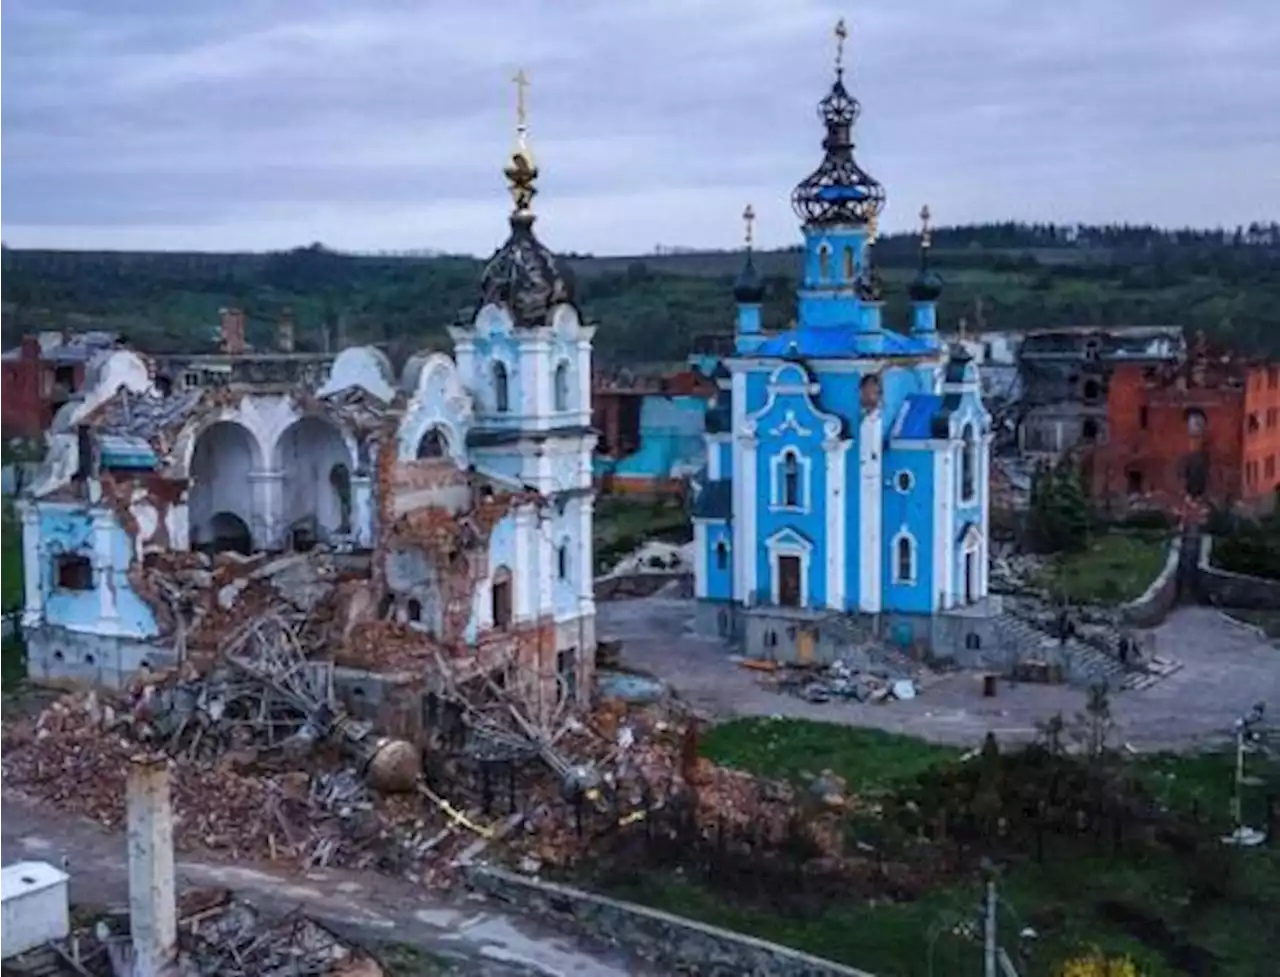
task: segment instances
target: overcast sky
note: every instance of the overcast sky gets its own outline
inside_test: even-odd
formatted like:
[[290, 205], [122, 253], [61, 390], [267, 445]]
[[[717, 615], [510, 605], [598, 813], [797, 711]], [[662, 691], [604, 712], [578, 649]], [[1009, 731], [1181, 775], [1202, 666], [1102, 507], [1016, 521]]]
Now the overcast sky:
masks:
[[555, 249], [633, 254], [664, 245], [727, 247], [740, 243], [743, 204], [753, 203], [763, 246], [790, 244], [798, 237], [788, 193], [822, 156], [815, 106], [831, 82], [834, 20], [848, 18], [851, 87], [863, 104], [857, 158], [888, 190], [885, 229], [908, 227], [926, 200], [941, 224], [1001, 219], [1227, 225], [1280, 215], [1280, 0], [857, 0], [412, 0], [5, 0], [2, 31], [3, 237], [8, 245], [82, 248], [273, 249], [318, 241], [347, 250], [429, 248], [486, 253], [504, 238], [507, 205], [500, 170], [512, 142], [515, 68], [528, 70], [531, 137], [543, 173], [537, 203], [542, 238]]

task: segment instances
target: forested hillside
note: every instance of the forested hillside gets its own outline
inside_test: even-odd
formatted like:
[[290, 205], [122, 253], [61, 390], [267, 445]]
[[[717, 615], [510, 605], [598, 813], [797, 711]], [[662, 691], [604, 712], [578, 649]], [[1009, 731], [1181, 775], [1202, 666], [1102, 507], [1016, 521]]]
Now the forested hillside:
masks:
[[[283, 253], [251, 254], [80, 252], [3, 250], [3, 340], [8, 347], [23, 333], [43, 328], [116, 328], [145, 349], [192, 349], [210, 343], [219, 307], [240, 306], [249, 314], [249, 340], [266, 344], [282, 309], [293, 308], [303, 348], [320, 348], [327, 323], [339, 323], [343, 340], [384, 342], [395, 355], [445, 340], [444, 328], [475, 302], [481, 263], [477, 258], [342, 254], [317, 244]], [[1273, 223], [1222, 231], [1167, 231], [1146, 227], [1085, 227], [1004, 223], [937, 230], [932, 261], [947, 283], [939, 313], [945, 328], [965, 318], [970, 328], [1028, 328], [1068, 324], [1180, 324], [1247, 350], [1280, 355], [1280, 227]], [[613, 363], [680, 360], [694, 335], [728, 329], [732, 321], [731, 281], [743, 258], [735, 252], [687, 252], [634, 257], [573, 256], [583, 308], [602, 325], [597, 340], [597, 359]], [[887, 321], [898, 326], [908, 321], [905, 285], [917, 266], [917, 237], [885, 236], [875, 250], [887, 287]], [[757, 264], [770, 281], [767, 324], [782, 328], [791, 316], [799, 248], [757, 255]]]

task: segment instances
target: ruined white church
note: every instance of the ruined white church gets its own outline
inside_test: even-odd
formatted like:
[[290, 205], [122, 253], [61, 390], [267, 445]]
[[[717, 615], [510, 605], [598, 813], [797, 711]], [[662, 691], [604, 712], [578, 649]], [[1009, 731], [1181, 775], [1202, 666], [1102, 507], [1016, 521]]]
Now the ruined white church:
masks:
[[514, 201], [509, 236], [484, 268], [477, 312], [450, 330], [454, 352], [414, 355], [396, 378], [387, 357], [375, 347], [348, 347], [335, 357], [293, 352], [291, 339], [272, 352], [245, 348], [243, 318], [225, 316], [219, 353], [186, 357], [180, 373], [162, 376], [154, 359], [126, 349], [107, 350], [91, 365], [83, 393], [55, 418], [43, 469], [21, 504], [25, 582], [24, 624], [31, 672], [43, 678], [67, 677], [116, 685], [141, 667], [162, 667], [181, 654], [173, 640], [185, 599], [156, 586], [151, 570], [176, 563], [210, 569], [266, 551], [341, 555], [348, 623], [387, 627], [457, 657], [500, 647], [523, 668], [560, 676], [559, 688], [585, 689], [594, 658], [592, 432], [590, 394], [592, 335], [577, 309], [570, 270], [533, 235], [536, 170], [521, 121], [518, 144], [505, 171]]

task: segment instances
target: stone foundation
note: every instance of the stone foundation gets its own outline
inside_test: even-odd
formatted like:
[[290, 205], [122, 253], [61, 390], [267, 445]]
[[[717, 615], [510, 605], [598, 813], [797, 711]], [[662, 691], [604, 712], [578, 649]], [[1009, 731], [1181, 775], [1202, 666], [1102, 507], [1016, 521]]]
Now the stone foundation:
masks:
[[59, 626], [45, 624], [37, 627], [24, 629], [23, 636], [26, 644], [28, 676], [34, 681], [51, 683], [72, 682], [118, 689], [124, 687], [143, 666], [155, 669], [167, 668], [178, 662], [172, 646], [133, 637], [111, 636], [75, 631]]

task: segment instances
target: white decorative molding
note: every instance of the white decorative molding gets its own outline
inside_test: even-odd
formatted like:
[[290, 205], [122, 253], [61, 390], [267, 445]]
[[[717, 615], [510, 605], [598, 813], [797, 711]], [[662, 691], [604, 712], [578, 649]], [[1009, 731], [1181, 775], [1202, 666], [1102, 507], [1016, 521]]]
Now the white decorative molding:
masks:
[[[771, 473], [770, 500], [770, 511], [806, 514], [811, 511], [812, 496], [812, 459], [794, 447], [786, 447], [770, 459]], [[795, 505], [787, 502], [785, 487], [785, 466], [788, 459], [794, 459], [796, 464], [797, 482], [797, 497]]]
[[915, 475], [908, 469], [900, 469], [893, 475], [892, 484], [893, 489], [901, 494], [909, 494], [915, 486]]
[[939, 516], [942, 530], [941, 543], [944, 555], [941, 588], [943, 596], [942, 609], [950, 609], [955, 606], [955, 589], [954, 580], [956, 547], [954, 541], [955, 529], [957, 485], [956, 454], [954, 450], [939, 452], [942, 460], [941, 502]]
[[780, 556], [798, 556], [800, 563], [800, 607], [810, 607], [809, 577], [813, 546], [810, 542], [792, 531], [784, 529], [766, 540], [766, 549], [769, 555], [771, 575], [770, 583], [771, 603], [775, 606], [780, 606]]
[[859, 504], [860, 508], [859, 597], [859, 609], [866, 613], [878, 613], [882, 608], [882, 514], [883, 416], [879, 408], [865, 413], [859, 427]]
[[848, 501], [846, 497], [848, 440], [827, 440], [823, 442], [826, 462], [825, 475], [826, 559], [826, 607], [836, 610], [845, 610], [847, 565], [846, 560], [847, 541], [846, 514]]
[[945, 461], [947, 457], [947, 451], [936, 451], [933, 457], [934, 466], [933, 475], [933, 491], [936, 504], [933, 525], [933, 558], [931, 584], [933, 591], [930, 602], [934, 611], [941, 611], [945, 605], [944, 593], [946, 574], [946, 566], [951, 550], [944, 523], [943, 510], [946, 504], [945, 487], [947, 473]]
[[775, 436], [781, 436], [790, 431], [794, 432], [797, 436], [806, 438], [812, 435], [812, 430], [808, 428], [803, 427], [798, 421], [794, 410], [788, 409], [785, 413], [784, 419], [782, 423], [772, 429], [770, 433]]
[[741, 484], [741, 511], [735, 510], [735, 526], [740, 527], [735, 537], [733, 550], [738, 571], [735, 575], [735, 582], [740, 581], [740, 599], [744, 602], [751, 602], [757, 583], [756, 549], [757, 545], [758, 460], [756, 442], [752, 439], [745, 439], [739, 442], [739, 461], [735, 466], [734, 486]]
[[33, 502], [19, 502], [22, 518], [23, 569], [25, 596], [23, 622], [24, 627], [36, 627], [42, 622], [44, 604], [42, 581], [43, 566], [40, 550], [40, 517], [37, 504]]
[[693, 528], [694, 532], [693, 544], [694, 548], [694, 595], [696, 599], [705, 599], [708, 595], [708, 544], [707, 527], [704, 521], [695, 520]]

